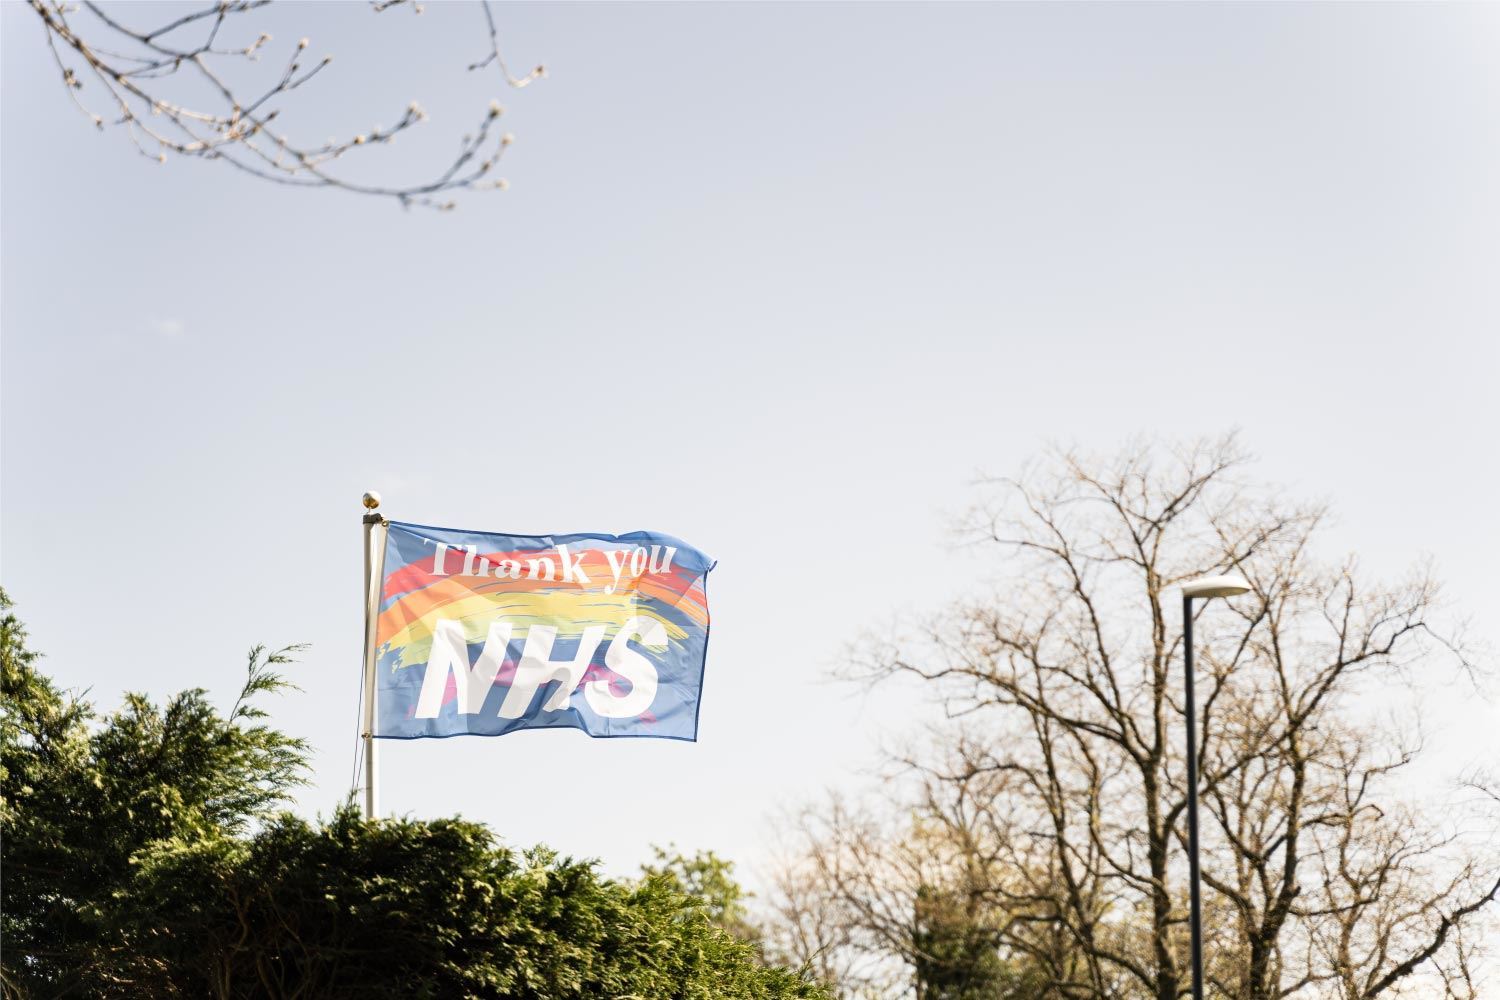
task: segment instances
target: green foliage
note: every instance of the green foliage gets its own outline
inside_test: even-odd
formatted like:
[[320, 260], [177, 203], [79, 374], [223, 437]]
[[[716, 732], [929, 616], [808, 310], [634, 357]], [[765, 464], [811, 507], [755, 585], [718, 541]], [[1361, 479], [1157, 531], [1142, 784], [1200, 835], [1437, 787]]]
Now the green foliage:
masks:
[[120, 902], [122, 980], [163, 995], [289, 996], [295, 987], [313, 996], [503, 997], [508, 998], [660, 997], [711, 998], [815, 996], [815, 992], [788, 973], [761, 968], [750, 960], [750, 948], [718, 930], [686, 899], [655, 878], [636, 885], [603, 879], [592, 866], [536, 849], [521, 856], [497, 846], [484, 826], [458, 820], [365, 822], [346, 807], [319, 827], [285, 816], [249, 840], [218, 838], [158, 843], [138, 857], [139, 873]]
[[699, 851], [691, 857], [658, 846], [653, 848], [656, 863], [642, 866], [643, 875], [648, 879], [658, 879], [673, 892], [686, 898], [713, 924], [723, 929], [742, 941], [758, 945], [761, 937], [760, 931], [751, 920], [745, 901], [749, 896], [734, 877], [732, 862], [719, 857], [711, 851]]
[[913, 936], [914, 976], [920, 1000], [1029, 1000], [1046, 995], [1046, 977], [1031, 965], [1002, 958], [997, 932], [988, 924], [996, 915], [970, 895], [924, 886], [918, 889]]
[[19, 977], [40, 995], [71, 991], [106, 941], [113, 891], [132, 877], [132, 856], [148, 845], [165, 839], [235, 834], [284, 805], [292, 788], [304, 780], [306, 745], [258, 722], [247, 698], [288, 687], [273, 667], [287, 663], [290, 649], [268, 654], [260, 647], [251, 652], [242, 696], [227, 719], [216, 713], [202, 690], [185, 691], [159, 708], [143, 695], [128, 694], [120, 711], [100, 721], [90, 705], [62, 693], [36, 669], [37, 655], [25, 648], [25, 634], [5, 598], [3, 632], [3, 739], [0, 743], [0, 768], [3, 772], [4, 866], [3, 929], [9, 977]]
[[161, 706], [131, 694], [120, 711], [101, 720], [87, 703], [64, 694], [38, 670], [23, 629], [0, 592], [0, 641], [4, 848], [3, 917], [5, 994], [24, 997], [468, 997], [547, 1000], [570, 998], [819, 998], [827, 994], [790, 972], [760, 965], [752, 947], [714, 924], [712, 914], [664, 873], [635, 883], [603, 879], [592, 866], [537, 849], [520, 855], [497, 845], [486, 827], [458, 820], [365, 822], [348, 805], [316, 824], [280, 811], [305, 774], [307, 746], [267, 725], [255, 699], [289, 686], [275, 671], [292, 650], [251, 652], [247, 682], [227, 716], [217, 713], [199, 690], [184, 692]]

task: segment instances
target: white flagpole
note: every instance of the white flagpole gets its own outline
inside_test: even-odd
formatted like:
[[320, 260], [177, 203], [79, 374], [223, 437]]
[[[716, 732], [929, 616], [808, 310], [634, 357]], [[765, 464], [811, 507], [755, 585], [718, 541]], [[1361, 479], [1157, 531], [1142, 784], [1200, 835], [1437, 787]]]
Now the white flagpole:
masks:
[[361, 724], [361, 735], [364, 760], [364, 815], [367, 820], [374, 818], [377, 810], [376, 783], [376, 759], [374, 733], [376, 714], [376, 628], [381, 592], [387, 523], [384, 516], [375, 512], [380, 503], [380, 494], [370, 491], [363, 494], [363, 504], [367, 511], [363, 518], [364, 532], [365, 607], [365, 631], [363, 665], [363, 716]]

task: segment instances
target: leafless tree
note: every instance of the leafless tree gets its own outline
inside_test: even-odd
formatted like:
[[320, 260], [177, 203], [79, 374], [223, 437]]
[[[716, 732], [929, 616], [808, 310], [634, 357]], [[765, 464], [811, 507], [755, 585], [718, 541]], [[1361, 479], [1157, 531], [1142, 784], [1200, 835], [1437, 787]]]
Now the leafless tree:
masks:
[[[309, 58], [309, 38], [285, 46], [275, 69], [259, 78], [245, 71], [278, 48], [271, 36], [252, 27], [252, 15], [270, 0], [224, 0], [185, 10], [163, 23], [142, 27], [134, 20], [139, 11], [128, 4], [70, 3], [65, 0], [29, 0], [45, 31], [46, 40], [69, 95], [97, 128], [122, 128], [141, 155], [163, 163], [172, 155], [219, 161], [261, 179], [286, 185], [335, 189], [393, 199], [402, 204], [452, 209], [454, 191], [506, 187], [506, 181], [493, 173], [514, 136], [497, 128], [503, 105], [491, 100], [447, 167], [418, 183], [389, 185], [357, 182], [341, 169], [340, 160], [355, 150], [385, 145], [427, 118], [419, 103], [412, 101], [389, 127], [369, 127], [320, 144], [298, 143], [281, 126], [287, 98], [327, 69], [333, 57]], [[512, 76], [501, 56], [493, 12], [487, 0], [480, 3], [488, 33], [488, 49], [467, 67], [474, 72], [494, 66], [508, 88], [522, 88], [545, 73], [541, 66], [520, 77]], [[376, 0], [369, 6], [378, 13], [399, 5], [420, 13], [423, 7], [401, 0]]]
[[[1040, 974], [1037, 996], [1172, 1000], [1186, 993], [1185, 783], [1180, 635], [1175, 586], [1200, 574], [1240, 572], [1254, 589], [1241, 599], [1198, 606], [1200, 745], [1207, 971], [1213, 996], [1246, 1000], [1310, 997], [1472, 996], [1475, 924], [1500, 893], [1500, 868], [1484, 833], [1496, 829], [1494, 812], [1422, 811], [1397, 779], [1421, 748], [1369, 707], [1416, 676], [1463, 680], [1476, 668], [1457, 639], [1438, 630], [1439, 589], [1424, 572], [1394, 586], [1368, 582], [1353, 560], [1326, 566], [1313, 551], [1325, 510], [1286, 502], [1241, 480], [1242, 455], [1231, 438], [1163, 456], [1143, 444], [1108, 462], [1062, 453], [1018, 479], [987, 482], [988, 501], [970, 524], [974, 540], [1003, 554], [1006, 580], [994, 596], [964, 604], [898, 641], [865, 643], [850, 672], [863, 678], [915, 678], [946, 710], [933, 750], [904, 759], [920, 787], [879, 834], [888, 845], [921, 830], [925, 844], [942, 843], [926, 857], [985, 903], [999, 954]], [[875, 831], [828, 807], [803, 839], [822, 884], [803, 899], [831, 899], [862, 934], [889, 922], [873, 900], [908, 914], [910, 884], [873, 859]]]
[[[762, 945], [769, 958], [779, 964], [804, 969], [817, 980], [838, 986], [842, 997], [851, 998], [870, 993], [877, 995], [887, 984], [891, 973], [885, 928], [866, 929], [858, 913], [861, 905], [867, 906], [868, 893], [853, 894], [840, 892], [835, 846], [820, 836], [810, 835], [779, 859], [774, 868], [768, 918], [763, 924]], [[844, 822], [843, 806], [834, 802], [833, 829], [840, 837], [856, 825]], [[887, 907], [882, 901], [874, 903], [879, 910]], [[881, 889], [884, 894], [888, 884], [882, 881]]]
[[917, 1000], [1002, 999], [1028, 996], [1035, 977], [998, 975], [1020, 965], [1005, 944], [1007, 925], [1025, 915], [992, 905], [993, 888], [1006, 874], [996, 866], [1000, 859], [970, 837], [975, 827], [954, 828], [949, 821], [976, 803], [953, 802], [957, 815], [924, 808], [893, 817], [877, 803], [858, 806], [836, 798], [825, 807], [805, 809], [791, 824], [797, 835], [777, 866], [771, 915], [764, 929], [774, 957], [784, 964], [803, 967], [850, 1000], [915, 994]]

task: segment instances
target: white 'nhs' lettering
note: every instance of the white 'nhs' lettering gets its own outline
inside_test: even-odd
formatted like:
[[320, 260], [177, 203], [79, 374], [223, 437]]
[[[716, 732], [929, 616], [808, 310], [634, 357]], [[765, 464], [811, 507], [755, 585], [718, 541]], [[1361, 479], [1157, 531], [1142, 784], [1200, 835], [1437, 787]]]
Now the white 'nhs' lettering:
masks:
[[[415, 711], [415, 718], [437, 718], [449, 675], [455, 676], [458, 714], [478, 714], [493, 686], [512, 636], [511, 622], [491, 623], [479, 659], [471, 666], [462, 626], [457, 620], [445, 619], [436, 622], [431, 651]], [[565, 709], [607, 631], [603, 625], [586, 628], [573, 659], [558, 661], [550, 659], [557, 629], [538, 625], [528, 630], [522, 655], [498, 713], [500, 718], [522, 718], [538, 691], [555, 679], [561, 683], [542, 706], [543, 712]], [[666, 648], [667, 634], [660, 621], [642, 615], [628, 619], [607, 647], [604, 664], [632, 685], [628, 694], [615, 696], [608, 681], [594, 680], [584, 687], [585, 700], [594, 712], [604, 718], [633, 718], [650, 707], [657, 690], [658, 672], [649, 659], [627, 646], [633, 638], [648, 648]]]

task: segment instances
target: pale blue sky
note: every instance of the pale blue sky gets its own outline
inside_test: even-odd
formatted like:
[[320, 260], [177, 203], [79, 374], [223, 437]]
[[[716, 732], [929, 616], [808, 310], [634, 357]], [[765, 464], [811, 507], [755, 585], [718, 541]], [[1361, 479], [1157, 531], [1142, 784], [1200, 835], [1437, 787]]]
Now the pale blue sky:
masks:
[[[373, 15], [362, 5], [290, 5], [265, 13], [278, 47], [304, 35], [338, 59], [297, 108], [310, 138], [390, 121], [415, 97], [433, 119], [391, 152], [381, 169], [429, 172], [493, 96], [508, 105], [510, 191], [464, 198], [456, 214], [412, 212], [358, 197], [274, 188], [202, 162], [147, 163], [116, 133], [98, 134], [68, 103], [29, 7], [3, 4], [3, 577], [56, 677], [113, 706], [124, 687], [161, 695], [194, 684], [230, 699], [251, 643], [313, 643], [274, 719], [316, 745], [318, 774], [300, 807], [327, 811], [349, 787], [360, 649], [359, 493], [379, 488], [392, 518], [519, 533], [650, 528], [680, 535], [719, 560], [701, 742], [595, 741], [568, 731], [384, 747], [384, 805], [422, 816], [459, 812], [491, 822], [512, 843], [544, 841], [628, 871], [655, 841], [714, 848], [754, 864], [775, 808], [847, 780], [910, 711], [894, 693], [864, 699], [820, 680], [859, 631], [970, 590], [989, 567], [949, 548], [945, 528], [977, 471], [1012, 472], [1050, 438], [1105, 450], [1136, 431], [1182, 438], [1240, 426], [1264, 476], [1340, 511], [1332, 541], [1391, 574], [1427, 553], [1482, 631], [1495, 637], [1494, 394], [1500, 309], [1500, 8], [1475, 6], [513, 5], [499, 11], [511, 65], [548, 64], [551, 77], [519, 93], [462, 68], [484, 51], [482, 16], [466, 4]], [[1500, 753], [1495, 708], [1432, 692], [1444, 753]]]

